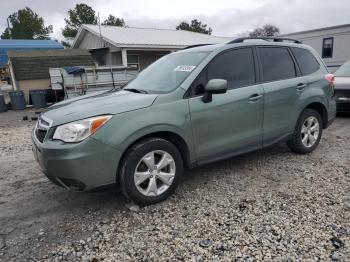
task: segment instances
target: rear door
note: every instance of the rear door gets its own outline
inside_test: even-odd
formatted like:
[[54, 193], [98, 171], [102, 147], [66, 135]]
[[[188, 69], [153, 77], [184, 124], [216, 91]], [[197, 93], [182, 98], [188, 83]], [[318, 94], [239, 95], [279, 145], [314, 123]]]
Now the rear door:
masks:
[[[189, 99], [189, 104], [196, 155], [199, 163], [210, 161], [258, 148], [262, 147], [263, 98], [263, 90], [262, 85], [257, 83], [257, 76], [256, 72], [257, 66], [252, 48], [240, 48], [227, 51], [216, 56], [202, 72], [197, 78], [192, 85], [192, 95]], [[204, 87], [209, 80], [218, 78], [228, 80], [228, 91], [224, 94], [213, 95], [213, 100], [208, 103], [204, 103], [202, 99]]]
[[268, 146], [289, 135], [294, 131], [295, 125], [295, 113], [297, 110], [297, 106], [299, 97], [307, 85], [305, 78], [301, 76], [290, 50], [287, 47], [266, 46], [257, 48], [260, 62], [264, 93], [264, 113], [263, 136], [263, 142], [264, 146]]

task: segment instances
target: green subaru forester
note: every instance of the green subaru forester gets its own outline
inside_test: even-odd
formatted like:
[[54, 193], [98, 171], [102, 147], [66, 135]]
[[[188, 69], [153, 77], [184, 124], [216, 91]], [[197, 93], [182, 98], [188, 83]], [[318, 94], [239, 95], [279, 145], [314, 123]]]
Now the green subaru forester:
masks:
[[318, 54], [311, 47], [286, 39], [253, 39], [241, 38], [226, 44], [197, 46], [170, 54], [156, 61], [123, 88], [80, 97], [57, 103], [40, 117], [32, 133], [33, 149], [36, 158], [46, 176], [56, 184], [73, 191], [84, 191], [115, 183], [120, 186], [126, 197], [140, 204], [151, 204], [164, 200], [174, 191], [181, 179], [184, 168], [190, 168], [267, 147], [278, 142], [286, 141], [291, 150], [298, 153], [308, 153], [316, 148], [321, 138], [322, 132], [334, 119], [336, 111], [332, 78]]

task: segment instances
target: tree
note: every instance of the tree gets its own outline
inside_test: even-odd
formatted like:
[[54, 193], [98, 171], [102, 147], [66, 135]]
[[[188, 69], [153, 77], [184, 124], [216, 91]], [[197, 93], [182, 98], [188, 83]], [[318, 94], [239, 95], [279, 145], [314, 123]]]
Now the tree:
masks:
[[74, 38], [76, 35], [80, 26], [83, 24], [97, 24], [97, 18], [95, 14], [95, 11], [89, 6], [85, 4], [77, 4], [74, 9], [70, 9], [68, 12], [68, 18], [64, 18], [66, 25], [62, 30], [62, 34], [65, 38], [70, 39]]
[[10, 27], [5, 29], [1, 36], [1, 39], [49, 39], [49, 35], [54, 31], [52, 25], [46, 26], [45, 27], [43, 18], [36, 13], [32, 11], [29, 7], [25, 7], [12, 14], [8, 17], [9, 21]]
[[108, 25], [113, 26], [126, 27], [125, 22], [123, 18], [119, 18], [114, 16], [110, 14], [108, 18], [101, 24], [104, 25]]
[[62, 40], [61, 43], [64, 47], [65, 48], [70, 48], [71, 47], [71, 43], [67, 41]]
[[252, 37], [268, 37], [275, 36], [279, 35], [280, 31], [278, 27], [275, 26], [270, 24], [267, 24], [262, 27], [263, 28], [259, 27], [257, 28], [253, 31], [249, 33], [249, 36]]
[[211, 35], [212, 31], [212, 28], [209, 27], [207, 30], [207, 24], [202, 24], [202, 22], [197, 20], [198, 19], [195, 19], [191, 21], [191, 24], [188, 23], [184, 21], [179, 24], [176, 28], [176, 30], [183, 30], [195, 32]]

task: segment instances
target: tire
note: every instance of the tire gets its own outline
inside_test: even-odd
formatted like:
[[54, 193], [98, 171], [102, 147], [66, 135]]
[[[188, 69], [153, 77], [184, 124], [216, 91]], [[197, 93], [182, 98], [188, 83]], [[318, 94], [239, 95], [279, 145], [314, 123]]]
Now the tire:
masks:
[[[297, 122], [293, 137], [287, 144], [292, 151], [300, 154], [304, 154], [312, 152], [318, 145], [320, 141], [322, 134], [323, 128], [322, 123], [322, 119], [319, 113], [312, 109], [305, 109], [301, 114]], [[315, 126], [317, 122], [318, 126], [318, 130], [317, 139], [316, 137]]]
[[119, 175], [119, 180], [123, 194], [129, 199], [140, 205], [148, 205], [157, 203], [162, 201], [169, 197], [174, 191], [178, 185], [183, 175], [183, 160], [179, 151], [175, 145], [165, 139], [157, 138], [148, 138], [133, 145], [126, 153], [122, 160]]

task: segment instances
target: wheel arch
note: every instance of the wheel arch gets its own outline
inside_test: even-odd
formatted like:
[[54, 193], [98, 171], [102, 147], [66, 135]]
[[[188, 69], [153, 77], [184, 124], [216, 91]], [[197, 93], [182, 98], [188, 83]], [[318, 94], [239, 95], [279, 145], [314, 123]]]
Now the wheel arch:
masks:
[[117, 177], [119, 174], [122, 161], [124, 161], [127, 151], [134, 145], [145, 139], [153, 137], [160, 138], [164, 139], [172, 143], [176, 146], [180, 153], [182, 157], [184, 162], [184, 166], [188, 168], [192, 166], [190, 147], [186, 141], [182, 136], [177, 133], [173, 131], [156, 131], [154, 132], [146, 133], [142, 135], [136, 136], [133, 140], [129, 141], [128, 145], [124, 148], [120, 161], [117, 168]]
[[326, 106], [323, 103], [319, 102], [311, 102], [313, 103], [309, 103], [303, 110], [304, 111], [306, 109], [312, 109], [318, 112], [320, 115], [322, 119], [322, 126], [324, 130], [327, 126], [328, 120], [328, 114]]

